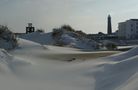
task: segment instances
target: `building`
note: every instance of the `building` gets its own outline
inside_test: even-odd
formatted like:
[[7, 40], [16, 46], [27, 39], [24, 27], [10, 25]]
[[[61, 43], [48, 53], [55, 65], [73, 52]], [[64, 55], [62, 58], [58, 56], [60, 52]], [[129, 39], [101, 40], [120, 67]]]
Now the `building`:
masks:
[[111, 21], [111, 17], [112, 16], [108, 15], [107, 24], [107, 33], [108, 35], [112, 34], [112, 26]]
[[118, 30], [117, 34], [120, 39], [138, 39], [138, 19], [132, 19], [128, 20], [124, 22], [120, 22], [118, 25]]
[[28, 23], [28, 26], [26, 28], [26, 34], [29, 33], [31, 33], [35, 31], [35, 27], [32, 26], [32, 23]]

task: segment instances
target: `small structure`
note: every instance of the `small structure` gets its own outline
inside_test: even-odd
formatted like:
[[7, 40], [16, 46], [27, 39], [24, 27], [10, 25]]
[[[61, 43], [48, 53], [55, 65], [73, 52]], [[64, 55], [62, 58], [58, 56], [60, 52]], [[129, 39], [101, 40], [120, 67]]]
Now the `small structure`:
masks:
[[35, 27], [32, 26], [32, 23], [28, 23], [28, 27], [26, 27], [26, 34], [29, 33], [31, 33], [35, 31]]

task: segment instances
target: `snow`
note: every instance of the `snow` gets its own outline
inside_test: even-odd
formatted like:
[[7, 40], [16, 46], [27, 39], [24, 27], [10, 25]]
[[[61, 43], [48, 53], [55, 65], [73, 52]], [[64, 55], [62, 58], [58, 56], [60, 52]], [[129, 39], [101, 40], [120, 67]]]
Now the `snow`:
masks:
[[52, 37], [51, 36], [52, 33], [46, 33], [36, 32], [32, 32], [34, 33], [25, 34], [18, 37], [25, 39], [39, 43], [43, 45], [43, 44], [46, 45], [48, 44], [51, 45], [55, 43]]
[[[83, 52], [77, 49], [62, 47], [40, 45], [40, 44], [32, 42], [27, 40], [21, 39], [19, 39], [19, 47], [12, 51], [8, 52], [2, 49], [0, 49], [0, 89], [3, 90], [137, 90], [138, 88], [137, 84], [138, 82], [138, 72], [137, 74], [138, 68], [138, 46], [126, 52], [121, 53], [102, 58], [94, 59], [90, 59], [94, 56], [103, 54], [108, 52]], [[67, 59], [74, 58], [74, 57], [78, 60], [70, 62], [64, 61]], [[81, 60], [83, 57], [85, 57], [85, 61]]]
[[60, 42], [64, 43], [66, 45], [71, 46], [77, 48], [83, 49], [87, 49], [88, 51], [88, 49], [92, 50], [96, 47], [97, 43], [94, 41], [90, 41], [89, 39], [83, 38], [79, 39], [75, 37], [71, 37], [74, 36], [72, 34], [74, 33], [64, 33], [66, 34], [62, 34], [60, 40]]
[[95, 41], [91, 40], [88, 39], [83, 37], [77, 36], [78, 35], [73, 32], [69, 32], [65, 31], [60, 35], [56, 36], [55, 39], [52, 35], [52, 31], [51, 33], [46, 33], [34, 32], [32, 33], [19, 36], [21, 38], [32, 41], [39, 43], [43, 45], [59, 45], [64, 46], [77, 48], [81, 49], [94, 50], [97, 46], [98, 45]]

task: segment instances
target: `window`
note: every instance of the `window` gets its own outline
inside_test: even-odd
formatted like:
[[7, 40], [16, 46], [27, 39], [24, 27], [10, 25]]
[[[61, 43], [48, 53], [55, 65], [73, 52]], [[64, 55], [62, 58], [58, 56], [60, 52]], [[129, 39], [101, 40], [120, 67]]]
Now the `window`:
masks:
[[138, 26], [136, 26], [136, 29], [138, 29]]

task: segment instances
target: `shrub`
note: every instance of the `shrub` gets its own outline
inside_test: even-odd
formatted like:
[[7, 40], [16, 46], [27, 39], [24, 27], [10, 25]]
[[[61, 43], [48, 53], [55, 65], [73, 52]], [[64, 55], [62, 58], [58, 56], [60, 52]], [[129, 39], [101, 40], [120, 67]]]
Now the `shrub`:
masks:
[[18, 45], [16, 37], [14, 33], [10, 31], [8, 27], [3, 25], [0, 25], [0, 48], [8, 49], [12, 49], [16, 47]]
[[107, 45], [106, 43], [106, 48], [109, 50], [116, 50], [117, 49], [117, 45], [113, 43], [108, 43]]
[[37, 29], [36, 32], [39, 32], [44, 33], [44, 30], [42, 29]]
[[58, 29], [54, 28], [52, 33], [52, 37], [55, 39], [58, 39], [62, 34], [63, 33], [61, 29]]
[[69, 25], [64, 25], [60, 27], [62, 28], [60, 29], [64, 29], [70, 31], [74, 31], [72, 32], [76, 31]]

